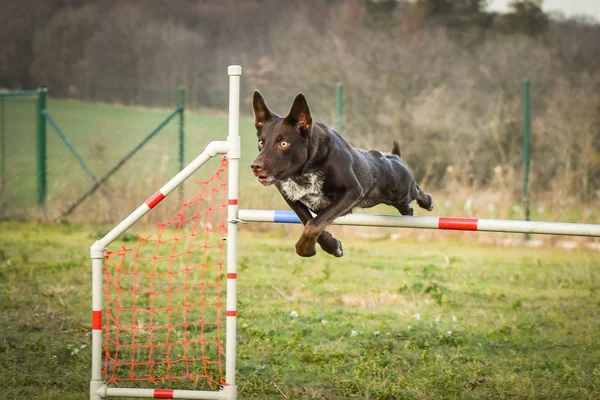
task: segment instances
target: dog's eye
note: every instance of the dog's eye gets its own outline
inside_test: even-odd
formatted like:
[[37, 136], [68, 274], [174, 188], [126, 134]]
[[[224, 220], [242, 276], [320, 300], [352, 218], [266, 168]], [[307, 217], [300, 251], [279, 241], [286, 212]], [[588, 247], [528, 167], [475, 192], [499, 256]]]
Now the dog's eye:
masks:
[[285, 148], [289, 146], [290, 145], [289, 142], [288, 142], [284, 140], [280, 142], [280, 146], [283, 148]]
[[259, 148], [262, 148], [264, 144], [265, 143], [261, 140], [259, 140], [258, 144]]

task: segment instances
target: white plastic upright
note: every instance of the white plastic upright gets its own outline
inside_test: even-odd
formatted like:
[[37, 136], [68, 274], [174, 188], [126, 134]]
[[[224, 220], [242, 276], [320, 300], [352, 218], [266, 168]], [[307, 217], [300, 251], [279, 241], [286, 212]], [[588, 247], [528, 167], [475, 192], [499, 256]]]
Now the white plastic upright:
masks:
[[90, 400], [101, 400], [96, 391], [104, 384], [102, 380], [102, 299], [103, 297], [102, 292], [103, 288], [102, 283], [102, 272], [105, 249], [97, 240], [90, 248], [90, 256], [92, 260], [92, 346], [90, 392]]
[[242, 69], [239, 65], [228, 66], [229, 82], [229, 116], [228, 141], [230, 148], [227, 154], [228, 160], [228, 213], [227, 248], [227, 284], [226, 307], [226, 370], [225, 379], [226, 385], [223, 390], [228, 400], [237, 400], [236, 373], [236, 343], [237, 321], [237, 245], [238, 241], [237, 222], [239, 183], [239, 162], [241, 149], [239, 131], [240, 84]]

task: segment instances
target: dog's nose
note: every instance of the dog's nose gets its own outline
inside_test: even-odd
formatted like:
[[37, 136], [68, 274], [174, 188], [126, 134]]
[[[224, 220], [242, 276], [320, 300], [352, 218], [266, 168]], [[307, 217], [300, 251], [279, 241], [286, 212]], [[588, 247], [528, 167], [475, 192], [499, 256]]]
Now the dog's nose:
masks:
[[251, 167], [252, 171], [255, 173], [256, 173], [260, 172], [263, 168], [263, 167], [262, 163], [259, 162], [255, 160], [255, 161], [252, 162]]

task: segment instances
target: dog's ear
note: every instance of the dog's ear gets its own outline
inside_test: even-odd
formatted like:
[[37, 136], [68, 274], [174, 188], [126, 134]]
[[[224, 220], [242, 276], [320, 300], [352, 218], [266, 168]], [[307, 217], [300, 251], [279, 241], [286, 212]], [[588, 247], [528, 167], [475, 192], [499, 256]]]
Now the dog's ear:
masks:
[[287, 122], [297, 127], [303, 135], [307, 135], [311, 132], [312, 126], [312, 120], [307, 102], [303, 94], [299, 93], [296, 97], [294, 101], [290, 111], [285, 118]]
[[258, 130], [263, 124], [273, 119], [274, 114], [270, 111], [265, 102], [262, 96], [258, 90], [255, 90], [253, 98], [253, 109], [255, 120], [255, 126]]

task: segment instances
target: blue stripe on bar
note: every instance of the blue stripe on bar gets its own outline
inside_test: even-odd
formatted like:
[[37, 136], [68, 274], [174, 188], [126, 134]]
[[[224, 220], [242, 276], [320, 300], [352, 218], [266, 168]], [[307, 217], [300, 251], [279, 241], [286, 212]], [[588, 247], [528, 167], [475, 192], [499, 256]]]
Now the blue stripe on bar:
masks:
[[298, 217], [294, 211], [287, 211], [275, 210], [274, 213], [274, 222], [277, 223], [301, 223], [300, 219]]

